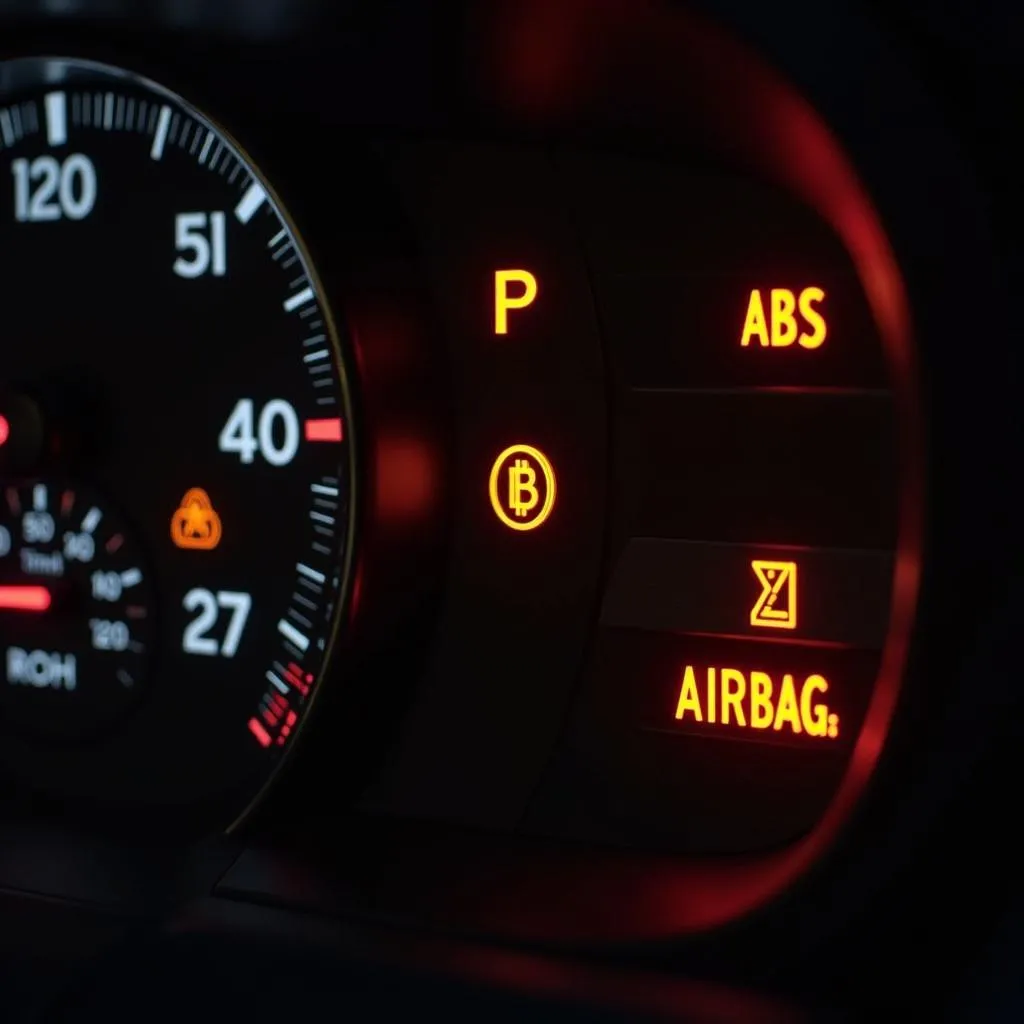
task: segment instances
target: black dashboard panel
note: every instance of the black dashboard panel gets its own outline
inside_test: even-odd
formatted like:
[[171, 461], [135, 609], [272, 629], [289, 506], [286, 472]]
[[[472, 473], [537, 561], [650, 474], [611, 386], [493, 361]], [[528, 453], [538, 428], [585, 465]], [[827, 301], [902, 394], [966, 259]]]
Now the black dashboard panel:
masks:
[[545, 0], [510, 3], [282, 0], [134, 5], [84, 1], [78, 5], [0, 4], [0, 272], [8, 286], [7, 358], [0, 368], [1, 923], [12, 1019], [176, 1018], [181, 1014], [312, 1015], [320, 1005], [385, 1018], [425, 1007], [458, 1017], [724, 1020], [856, 1019], [892, 1009], [994, 1021], [1015, 1015], [1013, 821], [1021, 701], [1014, 655], [1021, 549], [1015, 502], [1020, 365], [1011, 310], [1020, 211], [1001, 150], [1023, 98], [1010, 15], [993, 41], [965, 8], [957, 29], [911, 5]]

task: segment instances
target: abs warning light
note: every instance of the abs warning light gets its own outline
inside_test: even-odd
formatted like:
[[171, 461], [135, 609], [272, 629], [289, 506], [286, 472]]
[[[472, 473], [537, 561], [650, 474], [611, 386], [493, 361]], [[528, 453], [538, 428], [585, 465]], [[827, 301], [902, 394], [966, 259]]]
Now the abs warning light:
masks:
[[818, 287], [807, 287], [798, 292], [786, 288], [755, 289], [750, 292], [740, 343], [741, 347], [788, 348], [795, 344], [807, 350], [819, 349], [825, 342], [827, 334], [827, 321], [820, 308], [826, 297], [825, 291]]
[[549, 517], [554, 507], [556, 495], [556, 480], [552, 464], [540, 450], [528, 445], [512, 445], [501, 452], [492, 465], [489, 482], [489, 494], [492, 507], [499, 520], [509, 528], [518, 531], [530, 531], [542, 525]]
[[839, 738], [840, 716], [830, 709], [824, 698], [829, 689], [828, 680], [821, 674], [809, 674], [798, 683], [799, 676], [785, 672], [778, 685], [769, 673], [762, 671], [744, 672], [738, 669], [725, 667], [700, 669], [686, 664], [676, 706], [675, 718], [680, 724], [713, 729], [723, 727], [829, 740]]

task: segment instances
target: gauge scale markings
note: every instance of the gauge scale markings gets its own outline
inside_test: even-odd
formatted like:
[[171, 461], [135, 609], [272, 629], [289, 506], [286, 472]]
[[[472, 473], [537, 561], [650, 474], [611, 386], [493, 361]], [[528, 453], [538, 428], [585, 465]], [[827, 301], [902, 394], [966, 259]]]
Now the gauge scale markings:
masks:
[[[57, 501], [77, 491], [67, 529], [90, 558], [101, 592], [118, 595], [109, 621], [84, 610], [91, 579], [80, 568], [60, 576], [64, 550], [15, 540], [0, 558], [0, 585], [38, 587], [47, 572], [62, 585], [54, 592], [53, 636], [71, 629], [80, 648], [88, 642], [87, 623], [111, 662], [110, 680], [120, 689], [148, 693], [153, 705], [146, 718], [121, 719], [112, 706], [77, 724], [69, 707], [49, 707], [26, 716], [42, 731], [59, 718], [72, 734], [118, 719], [108, 776], [117, 742], [134, 743], [151, 761], [132, 770], [156, 782], [168, 776], [169, 759], [207, 757], [215, 770], [251, 774], [239, 753], [228, 767], [218, 747], [233, 728], [253, 751], [286, 746], [325, 667], [325, 652], [336, 621], [351, 541], [352, 477], [345, 370], [336, 333], [303, 249], [265, 180], [216, 126], [172, 94], [126, 72], [84, 62], [43, 59], [11, 63], [22, 71], [4, 80], [36, 83], [0, 110], [0, 160], [10, 161], [19, 234], [12, 287], [43, 311], [38, 327], [18, 345], [10, 374], [42, 412], [47, 431], [64, 429], [63, 410], [87, 406], [101, 392], [112, 395], [103, 433], [71, 423], [78, 436], [102, 439], [102, 479], [73, 458], [57, 472], [44, 460], [28, 490], [20, 478], [4, 480], [9, 515], [0, 521], [13, 537]], [[57, 286], [78, 296], [82, 329], [97, 340], [77, 392], [78, 380], [58, 384], [33, 356], [45, 347], [49, 365], [73, 365], [72, 332], [50, 323], [62, 314], [35, 291], [41, 258]], [[125, 260], [123, 302], [101, 305], [91, 266], [94, 252]], [[190, 534], [172, 544], [166, 528], [184, 493], [209, 492], [210, 508], [191, 511]], [[159, 387], [141, 396], [131, 360], [148, 351], [168, 353]], [[71, 774], [87, 774], [107, 753], [68, 754]], [[42, 629], [1, 608], [19, 639]], [[189, 705], [204, 717], [181, 733]], [[9, 722], [12, 684], [0, 682]], [[144, 438], [149, 446], [142, 464], [134, 453]], [[133, 730], [148, 730], [149, 739], [134, 741]], [[215, 515], [223, 527], [203, 533]], [[11, 601], [36, 593], [10, 591]]]

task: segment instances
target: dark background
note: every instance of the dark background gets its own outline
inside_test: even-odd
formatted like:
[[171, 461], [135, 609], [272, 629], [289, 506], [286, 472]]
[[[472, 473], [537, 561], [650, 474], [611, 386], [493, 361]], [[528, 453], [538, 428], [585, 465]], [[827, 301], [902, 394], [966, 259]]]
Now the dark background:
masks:
[[[1019, 875], [1020, 673], [1012, 648], [1021, 612], [1014, 490], [1020, 452], [1015, 389], [1019, 324], [991, 309], [978, 310], [979, 330], [923, 370], [930, 383], [961, 361], [964, 370], [958, 402], [931, 406], [933, 457], [957, 463], [970, 436], [971, 467], [935, 496], [933, 537], [942, 537], [958, 574], [932, 584], [921, 659], [879, 784], [857, 818], [855, 835], [783, 907], [746, 933], [738, 926], [704, 943], [672, 942], [611, 949], [494, 953], [494, 943], [464, 944], [451, 934], [425, 942], [431, 928], [360, 927], [342, 904], [336, 914], [305, 871], [296, 885], [312, 915], [255, 907], [232, 897], [230, 885], [209, 897], [237, 850], [215, 844], [184, 857], [137, 842], [110, 848], [60, 835], [34, 845], [17, 828], [0, 835], [2, 974], [10, 1019], [163, 1019], [231, 1013], [259, 1019], [332, 1010], [384, 1017], [423, 1008], [463, 1017], [573, 1019], [561, 1000], [596, 1020], [598, 1003], [628, 1019], [665, 1016], [687, 1019], [850, 1019], [887, 1013], [983, 1021], [1021, 1018], [1022, 894]], [[1024, 31], [1019, 10], [1008, 4], [762, 4], [708, 0], [699, 6], [758, 48], [842, 128], [857, 162], [883, 199], [895, 195], [898, 169], [885, 176], [886, 140], [862, 119], [862, 100], [841, 78], [856, 63], [887, 70], [868, 77], [903, 118], [908, 133], [934, 120], [950, 143], [934, 162], [935, 181], [958, 181], [955, 193], [982, 223], [987, 250], [969, 253], [981, 273], [1011, 295], [1020, 271], [1021, 204], [1015, 153], [1022, 105]], [[245, 108], [243, 77], [218, 72], [215, 62], [227, 49], [248, 65], [280, 57], [282, 108], [296, 95], [314, 95], [326, 61], [351, 87], [337, 90], [353, 119], [433, 131], [449, 117], [456, 62], [444, 59], [464, 15], [454, 4], [371, 2], [97, 3], [76, 5], [10, 3], [0, 6], [5, 46], [33, 48], [55, 30], [125, 57], [138, 52], [169, 68], [166, 81], [198, 105]], [[305, 119], [280, 124], [275, 153], [318, 129], [319, 112], [309, 103]], [[937, 595], [958, 587], [971, 591], [974, 613], [969, 624], [949, 616]], [[49, 856], [47, 898], [26, 899], [36, 877], [20, 861]], [[259, 137], [271, 112], [261, 108], [232, 126], [241, 138]], [[255, 152], [256, 160], [275, 183], [286, 160]], [[890, 225], [898, 239], [920, 228], [894, 210]], [[283, 197], [297, 219], [308, 217], [298, 188]], [[951, 211], [935, 208], [933, 228], [956, 219]], [[944, 296], [931, 294], [926, 301], [938, 320]], [[187, 52], [195, 65], [197, 84], [189, 88]], [[912, 285], [928, 276], [906, 266]], [[950, 228], [950, 252], [962, 243]]]

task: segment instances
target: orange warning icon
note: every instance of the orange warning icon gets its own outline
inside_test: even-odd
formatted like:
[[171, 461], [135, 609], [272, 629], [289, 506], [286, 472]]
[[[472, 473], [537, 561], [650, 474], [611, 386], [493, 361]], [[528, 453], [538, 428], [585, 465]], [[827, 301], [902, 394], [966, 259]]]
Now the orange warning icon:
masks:
[[763, 589], [750, 613], [750, 624], [757, 627], [795, 629], [797, 625], [797, 564], [793, 562], [752, 560], [751, 567]]
[[200, 488], [191, 488], [185, 494], [171, 521], [170, 531], [173, 542], [182, 549], [212, 550], [219, 544], [222, 534], [222, 524], [219, 516], [213, 507], [207, 492]]

